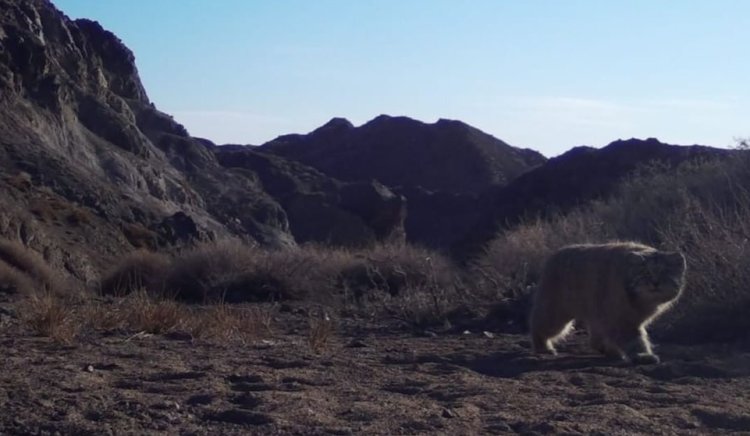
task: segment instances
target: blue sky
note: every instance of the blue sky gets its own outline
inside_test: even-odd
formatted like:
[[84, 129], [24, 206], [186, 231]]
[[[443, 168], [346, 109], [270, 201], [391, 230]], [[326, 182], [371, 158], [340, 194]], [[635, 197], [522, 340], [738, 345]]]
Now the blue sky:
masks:
[[314, 0], [53, 0], [57, 7], [73, 18], [93, 18], [120, 37], [134, 52], [141, 77], [153, 103], [185, 125], [192, 134], [220, 142], [260, 144], [281, 134], [309, 132], [337, 115], [360, 125], [380, 114], [405, 115], [430, 123], [440, 118], [460, 119], [514, 145], [532, 148], [552, 157], [576, 145], [602, 146], [618, 138], [651, 137], [678, 144], [733, 145], [735, 137], [750, 137], [750, 0], [632, 0], [619, 2], [599, 0]]

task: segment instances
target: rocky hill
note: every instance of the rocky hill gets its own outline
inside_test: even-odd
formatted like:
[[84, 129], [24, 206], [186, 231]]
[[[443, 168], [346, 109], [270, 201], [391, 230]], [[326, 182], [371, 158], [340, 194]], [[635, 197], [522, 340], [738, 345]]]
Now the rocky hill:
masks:
[[513, 147], [496, 138], [462, 122], [442, 119], [432, 125], [405, 117], [382, 115], [359, 127], [354, 127], [347, 119], [335, 118], [307, 135], [285, 135], [263, 145], [260, 150], [298, 161], [316, 168], [328, 176], [347, 181], [364, 181], [377, 180], [408, 199], [408, 212], [404, 225], [407, 239], [411, 242], [438, 249], [446, 248], [468, 232], [481, 215], [479, 200], [482, 194], [490, 189], [503, 186], [520, 175], [545, 162], [545, 158], [535, 151]]
[[503, 185], [546, 160], [542, 155], [532, 150], [515, 148], [485, 133], [462, 122], [442, 119], [431, 125], [405, 117], [382, 115], [359, 127], [355, 127], [345, 119], [335, 118], [307, 135], [285, 135], [263, 145], [260, 149], [307, 164], [330, 176], [346, 181], [376, 179], [388, 186], [407, 188], [420, 187], [426, 190], [465, 194], [481, 192], [491, 186]]
[[[138, 247], [175, 246], [197, 239], [210, 239], [234, 236], [277, 247], [295, 245], [294, 233], [302, 220], [296, 211], [289, 215], [280, 202], [293, 209], [286, 196], [279, 200], [271, 194], [281, 192], [270, 179], [254, 172], [256, 163], [261, 174], [284, 173], [283, 183], [316, 184], [321, 195], [327, 196], [328, 228], [340, 219], [347, 220], [348, 237], [327, 234], [325, 229], [303, 233], [302, 239], [334, 240], [357, 244], [379, 235], [397, 235], [404, 203], [382, 186], [370, 185], [369, 195], [388, 201], [390, 221], [375, 217], [378, 211], [364, 210], [348, 203], [346, 211], [337, 206], [345, 186], [317, 173], [311, 182], [301, 165], [288, 166], [282, 158], [246, 159], [242, 165], [234, 165], [228, 156], [217, 157], [210, 143], [191, 137], [183, 126], [161, 111], [150, 101], [137, 73], [134, 55], [117, 37], [92, 20], [70, 20], [47, 0], [0, 0], [0, 185], [0, 235], [21, 241], [41, 252], [52, 263], [80, 279], [92, 281], [112, 257]], [[376, 220], [375, 228], [368, 228], [368, 220]], [[394, 228], [385, 228], [395, 220]]]
[[297, 242], [321, 242], [335, 245], [352, 246], [363, 246], [379, 241], [404, 241], [404, 220], [406, 216], [406, 201], [404, 197], [393, 192], [377, 181], [342, 182], [324, 175], [311, 167], [270, 154], [247, 148], [218, 147], [214, 146], [213, 150], [220, 164], [226, 168], [245, 173], [261, 184], [259, 185], [282, 206], [287, 216], [290, 230]]

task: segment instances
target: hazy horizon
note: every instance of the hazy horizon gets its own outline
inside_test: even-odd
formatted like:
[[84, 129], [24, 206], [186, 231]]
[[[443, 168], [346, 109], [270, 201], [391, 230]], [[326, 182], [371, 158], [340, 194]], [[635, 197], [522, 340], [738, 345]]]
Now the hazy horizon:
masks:
[[603, 146], [617, 139], [656, 137], [666, 143], [727, 146], [750, 133], [750, 88], [745, 84], [748, 67], [746, 28], [750, 28], [750, 3], [738, 0], [665, 2], [635, 1], [617, 5], [589, 0], [563, 2], [539, 1], [521, 2], [421, 0], [398, 2], [393, 0], [348, 2], [341, 0], [262, 2], [244, 0], [160, 2], [134, 0], [127, 2], [96, 2], [88, 0], [52, 0], [55, 5], [72, 18], [92, 18], [117, 35], [134, 52], [139, 73], [150, 98], [159, 109], [174, 116], [190, 133], [220, 143], [260, 144], [286, 133], [308, 133], [336, 116], [360, 125], [380, 115], [407, 116], [430, 124], [441, 118], [458, 119], [517, 147], [531, 148], [551, 157], [579, 145]]

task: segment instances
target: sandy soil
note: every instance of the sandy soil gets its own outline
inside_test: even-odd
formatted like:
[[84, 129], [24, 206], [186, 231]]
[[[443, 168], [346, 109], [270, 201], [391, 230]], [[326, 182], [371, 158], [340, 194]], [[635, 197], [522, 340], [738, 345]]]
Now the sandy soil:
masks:
[[402, 331], [340, 324], [322, 354], [311, 353], [306, 315], [278, 314], [275, 331], [267, 338], [245, 346], [193, 341], [183, 335], [158, 336], [123, 334], [96, 335], [79, 338], [74, 345], [62, 346], [32, 335], [7, 313], [13, 306], [0, 307], [0, 434], [408, 434], [721, 434], [750, 431], [750, 351], [734, 346], [688, 347], [664, 345], [657, 349], [664, 363], [637, 367], [608, 361], [589, 354], [580, 335], [570, 339], [556, 358], [536, 357], [529, 352], [527, 339], [519, 335], [486, 336], [480, 332], [420, 336]]

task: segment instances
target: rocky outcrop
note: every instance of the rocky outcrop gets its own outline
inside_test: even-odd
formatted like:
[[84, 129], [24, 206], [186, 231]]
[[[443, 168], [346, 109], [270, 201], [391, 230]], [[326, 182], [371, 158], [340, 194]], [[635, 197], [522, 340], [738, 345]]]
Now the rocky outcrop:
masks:
[[216, 147], [214, 151], [220, 163], [227, 168], [250, 170], [248, 177], [256, 177], [263, 187], [285, 210], [289, 221], [290, 230], [298, 242], [321, 242], [346, 246], [363, 246], [379, 241], [404, 241], [404, 221], [406, 214], [406, 201], [402, 196], [395, 194], [385, 186], [375, 181], [365, 182], [340, 182], [326, 176], [310, 167], [250, 148]]
[[532, 168], [544, 162], [545, 158], [537, 152], [515, 148], [462, 122], [442, 119], [433, 124], [427, 124], [405, 117], [393, 117], [382, 115], [359, 127], [355, 127], [345, 119], [335, 118], [307, 135], [285, 135], [263, 145], [261, 149], [311, 166], [328, 175], [344, 181], [377, 180], [390, 187], [419, 187], [431, 191], [474, 194], [493, 186], [503, 185]]

